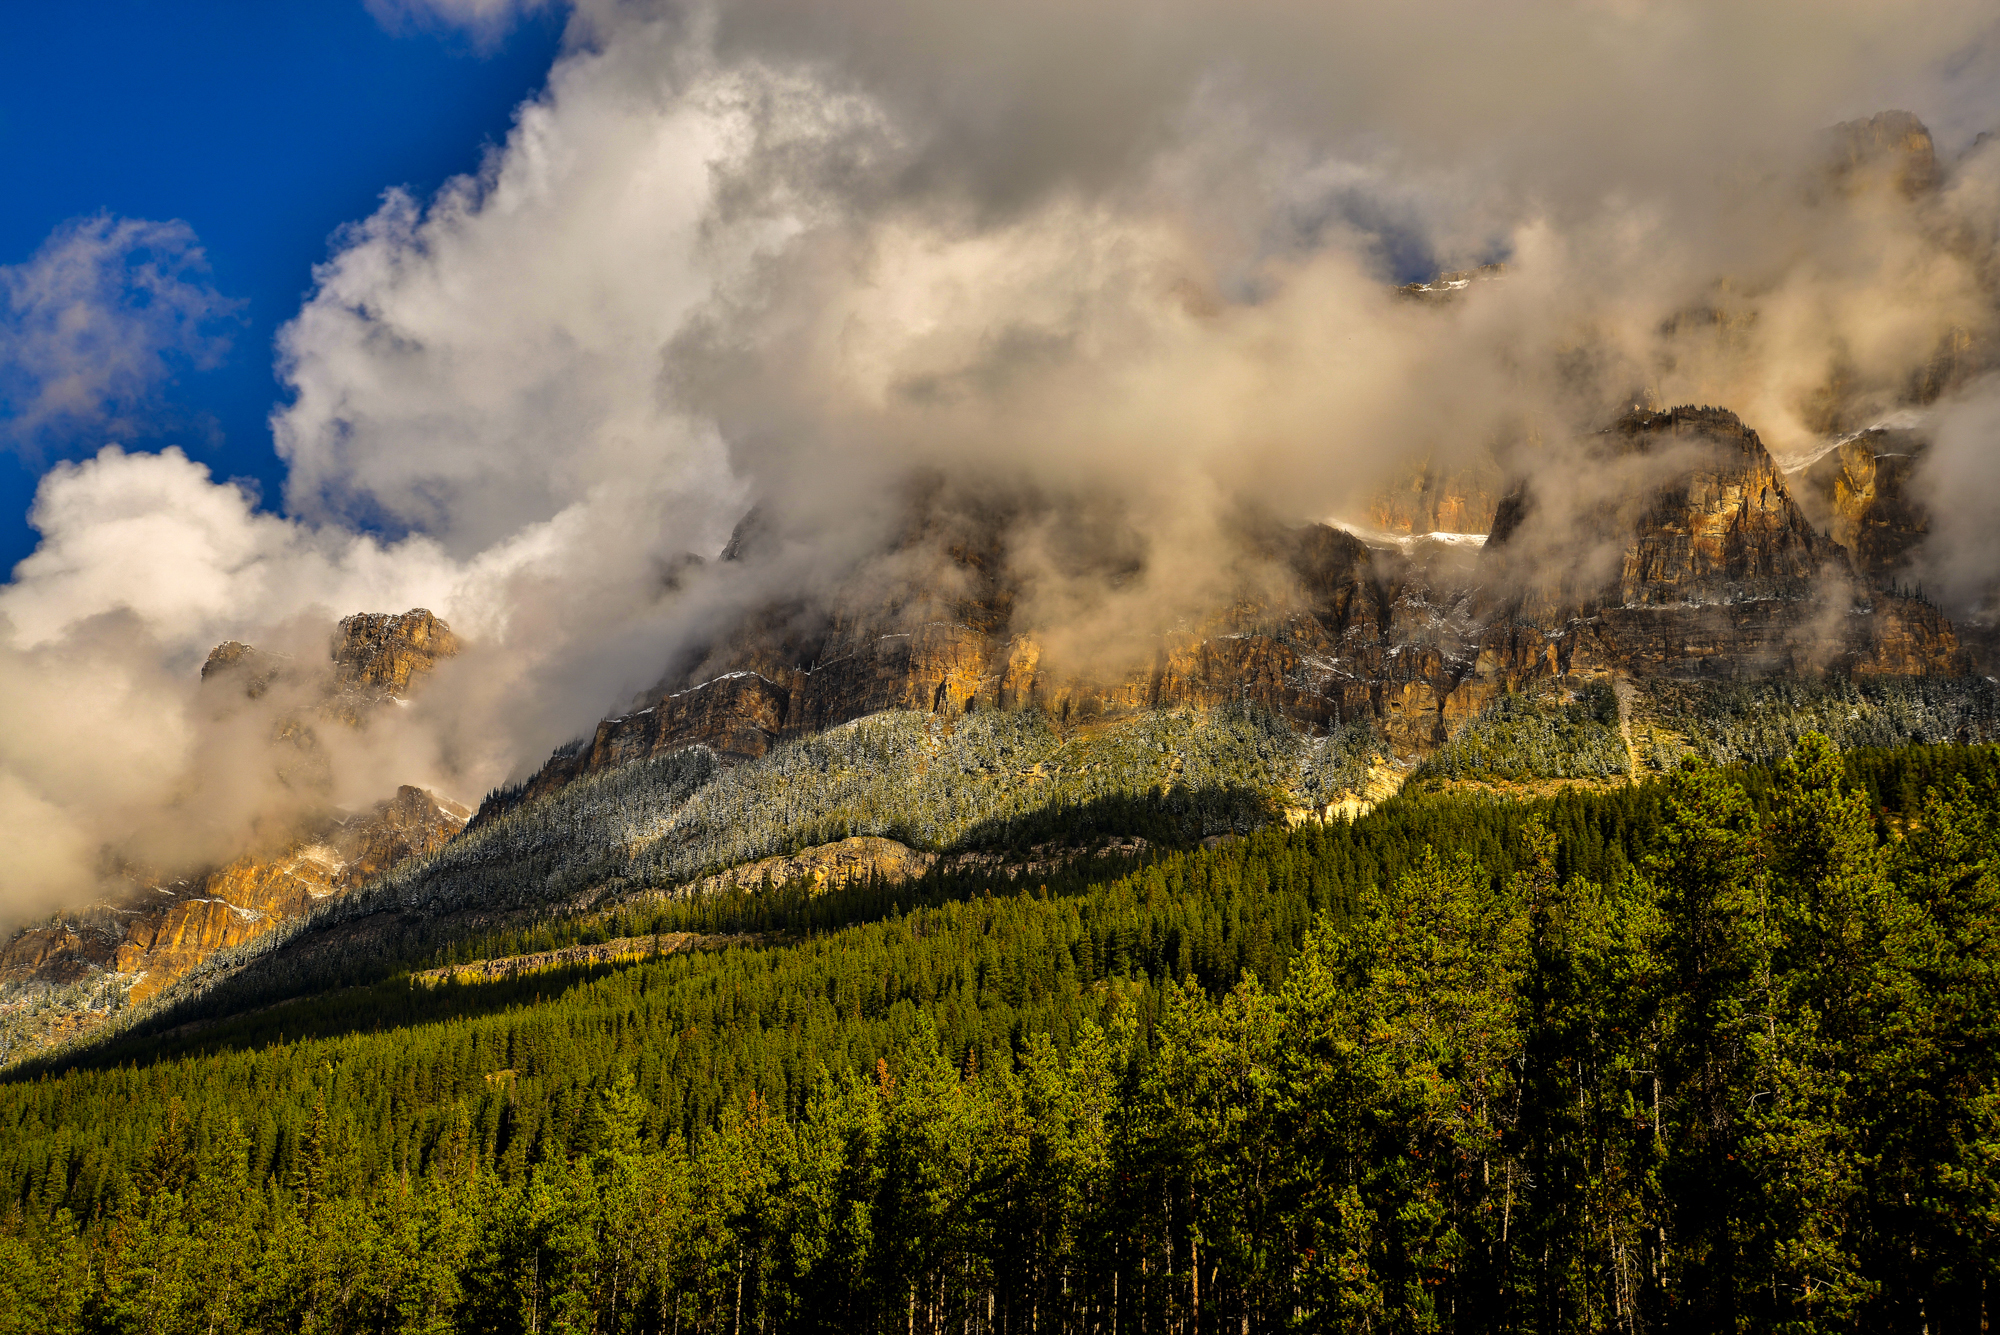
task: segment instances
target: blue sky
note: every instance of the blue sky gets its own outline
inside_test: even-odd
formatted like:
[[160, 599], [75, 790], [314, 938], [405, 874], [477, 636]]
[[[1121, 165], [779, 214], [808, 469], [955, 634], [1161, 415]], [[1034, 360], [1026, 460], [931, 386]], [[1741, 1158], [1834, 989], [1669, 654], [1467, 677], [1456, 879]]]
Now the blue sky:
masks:
[[[461, 34], [431, 30], [386, 31], [358, 0], [80, 0], [68, 5], [16, 6], [0, 46], [0, 179], [8, 182], [0, 215], [0, 266], [22, 266], [65, 222], [94, 215], [186, 223], [207, 255], [209, 285], [234, 308], [209, 323], [208, 338], [227, 336], [227, 350], [204, 367], [179, 358], [172, 379], [119, 421], [114, 438], [136, 449], [180, 445], [220, 477], [255, 479], [268, 506], [280, 498], [283, 476], [265, 421], [281, 390], [273, 375], [273, 334], [298, 309], [335, 228], [371, 214], [384, 190], [399, 185], [427, 194], [451, 175], [476, 168], [484, 148], [505, 138], [515, 106], [540, 87], [560, 43], [560, 14], [544, 9], [483, 49]], [[42, 433], [28, 450], [0, 451], [0, 570], [9, 569], [35, 546], [26, 516], [39, 476], [54, 460], [92, 455], [107, 439], [101, 423]]]

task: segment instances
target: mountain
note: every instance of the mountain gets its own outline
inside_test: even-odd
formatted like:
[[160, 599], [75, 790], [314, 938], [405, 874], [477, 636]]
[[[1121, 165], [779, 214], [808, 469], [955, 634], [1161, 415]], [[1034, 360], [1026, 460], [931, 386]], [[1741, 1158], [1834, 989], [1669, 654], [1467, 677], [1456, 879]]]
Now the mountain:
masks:
[[1931, 132], [1917, 116], [1905, 110], [1891, 110], [1834, 126], [1826, 136], [1825, 169], [1828, 179], [1838, 188], [1851, 194], [1886, 187], [1912, 198], [1934, 191], [1944, 181]]
[[[1519, 592], [1486, 622], [1481, 642], [1482, 673], [1508, 684], [1542, 673], [1611, 672], [1648, 677], [1781, 677], [1833, 672], [1851, 675], [1966, 676], [1972, 667], [1948, 621], [1927, 604], [1866, 587], [1848, 548], [1820, 532], [1795, 500], [1762, 442], [1735, 415], [1724, 410], [1690, 407], [1630, 414], [1600, 437], [1600, 459], [1609, 464], [1672, 454], [1670, 473], [1649, 487], [1621, 497], [1582, 536], [1566, 524], [1560, 535], [1534, 535], [1535, 496], [1517, 491], [1503, 506], [1487, 549], [1498, 556], [1522, 549]], [[1594, 576], [1589, 566], [1548, 559], [1552, 546], [1587, 547], [1596, 543], [1610, 558]]]
[[[731, 888], [589, 916], [463, 928], [431, 958], [119, 1040], [0, 1084], [0, 1190], [14, 1204], [0, 1234], [0, 1278], [25, 1329], [99, 1330], [101, 1313], [141, 1313], [141, 1328], [732, 1331], [1517, 1330], [1582, 1327], [1624, 1330], [1978, 1330], [2000, 1246], [1976, 1221], [1994, 1197], [1995, 926], [2000, 910], [2000, 755], [1992, 748], [1905, 748], [1843, 755], [1809, 740], [1795, 760], [1524, 802], [1416, 793], [1362, 817], [1034, 873]], [[1838, 1321], [1812, 1298], [1847, 1284]]]
[[[1771, 757], [1814, 727], [1853, 745], [2000, 737], [2000, 701], [1939, 609], [1899, 589], [1886, 553], [1915, 525], [1883, 436], [1866, 437], [1788, 480], [1749, 427], [1724, 409], [1630, 410], [1588, 441], [1591, 467], [1632, 483], [1601, 503], [1482, 481], [1495, 500], [1489, 533], [1379, 534], [1244, 515], [1232, 531], [1239, 595], [1158, 632], [1145, 659], [1114, 671], [1060, 663], [1019, 615], [1024, 585], [1008, 543], [1018, 511], [937, 488], [918, 490], [886, 562], [898, 579], [858, 578], [829, 597], [755, 605], [659, 685], [514, 786], [489, 795], [476, 814], [414, 788], [360, 816], [322, 812], [226, 865], [174, 884], [155, 877], [129, 902], [28, 929], [0, 957], [18, 1016], [42, 1004], [35, 1044], [102, 1020], [115, 1003], [167, 1003], [235, 976], [253, 940], [283, 947], [250, 972], [258, 987], [394, 947], [416, 959], [472, 925], [599, 909], [757, 864], [784, 878], [822, 864], [871, 878], [1013, 861], [1057, 864], [1103, 839], [1186, 842], [1281, 820], [1352, 818], [1407, 783], [1540, 792], [1550, 785], [1627, 783], [1694, 753], [1720, 762]], [[423, 612], [347, 619], [322, 670], [229, 643], [204, 666], [204, 689], [228, 701], [282, 698], [270, 754], [283, 782], [309, 791], [318, 780], [316, 727], [363, 726], [457, 648], [449, 627]], [[765, 521], [753, 511], [722, 559], [754, 561]], [[309, 912], [319, 934], [293, 939]]]
[[[348, 617], [323, 662], [303, 663], [235, 642], [218, 646], [201, 669], [213, 710], [269, 715], [269, 776], [288, 796], [286, 814], [214, 867], [126, 870], [130, 895], [20, 932], [0, 955], [0, 1016], [40, 1007], [45, 1033], [119, 1002], [173, 1001], [254, 942], [286, 942], [311, 909], [333, 929], [345, 916], [577, 912], [637, 894], [685, 893], [739, 868], [838, 865], [871, 877], [995, 856], [1061, 858], [1110, 836], [1185, 841], [1364, 811], [1409, 782], [1516, 792], [1631, 782], [1691, 754], [1725, 762], [1774, 757], [1810, 728], [1850, 745], [1983, 740], [2000, 734], [2000, 702], [1961, 630], [1913, 587], [1914, 558], [1930, 527], [1911, 482], [1926, 443], [1914, 429], [1859, 425], [1935, 399], [1989, 366], [1993, 351], [1967, 329], [1950, 328], [1909, 384], [1868, 385], [1836, 363], [1806, 406], [1833, 446], [1787, 474], [1747, 423], [1721, 407], [1628, 408], [1602, 421], [1567, 469], [1512, 476], [1497, 445], [1415, 459], [1365, 506], [1365, 525], [1294, 523], [1243, 511], [1214, 557], [1220, 592], [1160, 608], [1154, 625], [1093, 656], [1037, 618], [1034, 533], [1090, 579], [1114, 589], [1141, 572], [1144, 546], [1103, 539], [1090, 507], [912, 480], [895, 534], [842, 581], [766, 594], [664, 664], [655, 684], [466, 816], [450, 799], [409, 788], [360, 814], [331, 811], [323, 729], [364, 728], [458, 649], [450, 628], [426, 611]], [[1895, 111], [1834, 128], [1806, 192], [1834, 207], [1890, 207], [1924, 218], [1944, 180], [1928, 130]], [[718, 559], [735, 572], [760, 572], [787, 540], [775, 516], [753, 508]], [[1509, 278], [1491, 264], [1400, 289], [1408, 303], [1454, 306]], [[670, 591], [703, 574], [692, 557], [665, 582]]]
[[1808, 519], [1849, 552], [1856, 573], [1877, 588], [1908, 582], [1910, 559], [1929, 532], [1929, 519], [1920, 500], [1911, 493], [1912, 477], [1927, 444], [1923, 436], [1911, 431], [1875, 427], [1843, 439], [1835, 447], [1791, 475], [1792, 485]]
[[[1374, 543], [1329, 525], [1245, 525], [1239, 541], [1244, 562], [1282, 575], [1277, 591], [1249, 592], [1190, 627], [1162, 631], [1150, 660], [1105, 680], [1063, 671], [1011, 615], [1022, 591], [1010, 574], [1004, 523], [936, 509], [916, 515], [894, 554], [918, 573], [893, 588], [807, 610], [781, 605], [753, 610], [699, 668], [663, 685], [556, 755], [522, 786], [488, 799], [480, 821], [590, 774], [700, 744], [729, 760], [755, 759], [777, 744], [882, 711], [907, 710], [950, 716], [983, 709], [1042, 711], [1064, 721], [1103, 721], [1150, 709], [1252, 702], [1311, 732], [1358, 724], [1378, 730], [1389, 757], [1415, 764], [1499, 696], [1546, 682], [1757, 679], [1822, 675], [1962, 678], [1972, 669], [1950, 623], [1931, 605], [1869, 585], [1882, 545], [1872, 537], [1891, 502], [1842, 502], [1864, 518], [1842, 529], [1866, 554], [1858, 561], [1806, 514], [1758, 436], [1727, 410], [1685, 407], [1628, 413], [1593, 441], [1600, 466], [1654, 463], [1658, 478], [1593, 515], [1588, 533], [1540, 531], [1545, 500], [1518, 486], [1495, 501], [1489, 527], [1480, 490], [1464, 478], [1426, 476], [1376, 509], [1418, 523], [1447, 517], [1486, 537], [1483, 546], [1436, 534]], [[1596, 563], [1550, 557], [1551, 548], [1596, 551]], [[731, 548], [739, 555], [755, 530], [748, 524]]]
[[122, 1006], [142, 1004], [216, 954], [254, 941], [324, 902], [368, 884], [408, 858], [437, 850], [461, 832], [472, 812], [448, 798], [408, 785], [363, 812], [339, 812], [319, 800], [326, 774], [316, 727], [359, 728], [417, 686], [439, 661], [458, 653], [459, 643], [446, 623], [422, 608], [399, 615], [360, 614], [338, 623], [324, 663], [302, 663], [234, 641], [215, 647], [201, 669], [203, 696], [225, 711], [246, 701], [276, 703], [266, 757], [277, 784], [305, 800], [285, 807], [280, 827], [261, 831], [258, 847], [220, 865], [178, 875], [127, 867], [123, 895], [22, 929], [0, 948], [0, 1057], [16, 1058], [45, 1044], [86, 1033]]
[[1428, 459], [1408, 469], [1397, 483], [1378, 492], [1369, 505], [1369, 520], [1384, 533], [1409, 536], [1433, 533], [1484, 534], [1491, 530], [1506, 481], [1497, 462], [1489, 457], [1445, 466]]
[[[223, 777], [264, 795], [226, 855], [173, 871], [123, 863], [121, 895], [15, 934], [0, 958], [0, 1327], [610, 1330], [1985, 1329], [2000, 1252], [2000, 690], [1989, 645], [1923, 596], [1925, 437], [1910, 414], [1991, 363], [1991, 349], [1953, 329], [1906, 385], [1866, 384], [1836, 359], [1808, 405], [1822, 448], [1787, 469], [1734, 411], [1619, 395], [1583, 432], [1540, 443], [1530, 476], [1502, 443], [1413, 459], [1348, 525], [1239, 509], [1174, 589], [1112, 506], [927, 477], [907, 481], [893, 533], [841, 571], [787, 565], [804, 546], [776, 512], [751, 508], [719, 557], [662, 571], [659, 599], [754, 587], [657, 669], [655, 682], [476, 811], [407, 784], [358, 812], [333, 809], [330, 757], [357, 731], [385, 725], [460, 646], [429, 611], [349, 616], [310, 661], [228, 641], [201, 666], [200, 709], [248, 748]], [[1834, 129], [1808, 193], [1921, 215], [1943, 180], [1929, 131], [1902, 112]], [[1405, 309], [1476, 303], [1498, 264], [1401, 288]], [[213, 789], [192, 781], [176, 817], [199, 825]], [[1085, 610], [1046, 611], [1069, 578]]]

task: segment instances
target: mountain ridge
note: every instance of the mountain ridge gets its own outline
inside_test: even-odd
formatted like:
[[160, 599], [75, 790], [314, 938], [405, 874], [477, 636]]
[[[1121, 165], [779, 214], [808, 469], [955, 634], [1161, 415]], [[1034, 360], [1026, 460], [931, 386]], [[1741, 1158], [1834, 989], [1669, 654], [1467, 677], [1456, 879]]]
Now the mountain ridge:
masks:
[[[1533, 495], [1519, 483], [1496, 501], [1489, 537], [1469, 569], [1460, 552], [1386, 550], [1326, 524], [1258, 532], [1250, 539], [1293, 579], [1291, 606], [1250, 598], [1213, 612], [1198, 629], [1162, 632], [1151, 661], [1102, 682], [1053, 670], [1032, 630], [1012, 626], [1001, 539], [940, 556], [946, 574], [967, 575], [974, 592], [943, 610], [919, 581], [952, 582], [932, 569], [874, 606], [834, 605], [826, 637], [791, 645], [761, 632], [759, 615], [749, 614], [701, 679], [672, 680], [555, 755], [521, 785], [483, 802], [475, 823], [591, 772], [690, 745], [709, 745], [728, 761], [755, 758], [776, 742], [889, 708], [948, 714], [979, 708], [1039, 708], [1065, 718], [1116, 715], [1140, 709], [1252, 700], [1310, 730], [1366, 721], [1382, 728], [1390, 747], [1413, 759], [1438, 746], [1497, 695], [1540, 678], [1614, 674], [1720, 676], [1816, 673], [1965, 676], [1972, 666], [1949, 621], [1933, 606], [1868, 587], [1879, 566], [1871, 547], [1859, 577], [1846, 549], [1811, 522], [1756, 433], [1725, 409], [1689, 406], [1629, 413], [1597, 437], [1602, 453], [1630, 458], [1676, 452], [1688, 456], [1626, 505], [1602, 539], [1618, 548], [1616, 572], [1593, 582], [1538, 583], [1507, 568], [1532, 528]], [[755, 528], [746, 520], [725, 559], [739, 559]], [[1417, 491], [1436, 510], [1435, 489], [1420, 476]]]

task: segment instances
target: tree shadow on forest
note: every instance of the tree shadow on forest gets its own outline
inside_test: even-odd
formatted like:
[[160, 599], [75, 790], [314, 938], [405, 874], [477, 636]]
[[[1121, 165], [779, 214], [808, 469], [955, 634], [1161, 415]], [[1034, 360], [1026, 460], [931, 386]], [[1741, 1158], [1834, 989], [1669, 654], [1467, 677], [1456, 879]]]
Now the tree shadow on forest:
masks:
[[627, 968], [658, 962], [661, 956], [609, 962], [561, 964], [501, 979], [427, 984], [402, 975], [376, 982], [287, 998], [245, 1010], [189, 1020], [178, 1007], [129, 1030], [109, 1035], [98, 1043], [45, 1060], [32, 1060], [0, 1076], [0, 1083], [10, 1083], [79, 1070], [100, 1070], [129, 1065], [135, 1068], [295, 1042], [334, 1039], [349, 1035], [483, 1017], [518, 1007], [554, 1001], [574, 989]]
[[1079, 803], [1057, 803], [1021, 815], [995, 818], [976, 823], [951, 851], [1000, 851], [1023, 854], [1048, 843], [1083, 843], [1119, 838], [1140, 838], [1160, 847], [1189, 847], [1209, 836], [1248, 833], [1281, 817], [1281, 807], [1275, 796], [1245, 785], [1227, 784], [1198, 787], [1154, 788], [1144, 794], [1103, 796]]

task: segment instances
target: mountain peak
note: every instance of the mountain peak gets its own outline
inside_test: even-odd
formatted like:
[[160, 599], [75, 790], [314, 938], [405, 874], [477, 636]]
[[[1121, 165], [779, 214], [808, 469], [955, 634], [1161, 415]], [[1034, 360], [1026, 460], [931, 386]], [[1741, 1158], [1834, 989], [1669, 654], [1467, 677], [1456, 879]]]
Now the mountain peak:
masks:
[[345, 689], [373, 689], [399, 695], [407, 690], [413, 677], [429, 672], [439, 660], [458, 654], [460, 643], [447, 624], [427, 609], [419, 608], [401, 614], [359, 613], [342, 619], [329, 648], [338, 683]]
[[1867, 118], [1840, 123], [1829, 131], [1828, 173], [1845, 192], [1859, 194], [1888, 184], [1910, 199], [1937, 188], [1942, 178], [1932, 134], [1919, 118], [1908, 111], [1888, 110]]

